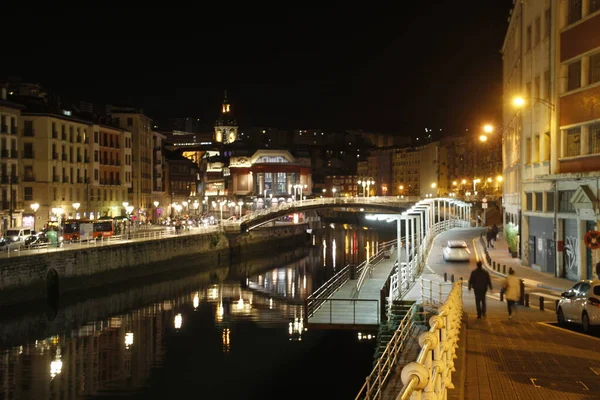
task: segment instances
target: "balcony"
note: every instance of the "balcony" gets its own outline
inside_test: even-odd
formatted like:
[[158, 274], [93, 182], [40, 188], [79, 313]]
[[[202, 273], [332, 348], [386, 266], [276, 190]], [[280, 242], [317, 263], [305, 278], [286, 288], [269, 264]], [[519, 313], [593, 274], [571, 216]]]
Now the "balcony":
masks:
[[1, 125], [0, 126], [0, 133], [8, 133], [9, 129], [8, 131], [8, 125], [3, 124]]
[[0, 204], [1, 204], [1, 208], [4, 210], [6, 210], [10, 209], [10, 202], [8, 201], [2, 201]]
[[0, 177], [0, 184], [17, 184], [18, 182], [18, 176], [2, 175]]
[[35, 152], [33, 151], [25, 152], [24, 150], [23, 155], [23, 159], [34, 159], [35, 157]]
[[22, 182], [35, 182], [35, 176], [32, 174], [28, 175], [24, 175], [22, 179]]
[[63, 132], [61, 136], [62, 141], [67, 141], [67, 136], [65, 132]]
[[76, 158], [78, 163], [81, 163], [82, 161], [82, 157], [79, 155], [78, 154], [77, 158]]
[[33, 137], [35, 135], [35, 131], [32, 127], [31, 129], [25, 129], [23, 133], [23, 136], [28, 137]]
[[68, 161], [68, 155], [66, 154], [62, 154], [62, 161]]
[[18, 151], [15, 149], [11, 149], [10, 152], [10, 158], [17, 159], [18, 159]]
[[3, 150], [0, 150], [0, 157], [4, 158], [8, 158], [9, 156], [9, 150], [5, 149], [1, 149]]
[[58, 153], [54, 153], [52, 156], [53, 161], [54, 160], [58, 160], [59, 159], [59, 155]]
[[63, 183], [69, 183], [69, 177], [67, 176], [63, 176], [63, 180], [62, 178]]
[[11, 134], [13, 135], [17, 135], [18, 131], [18, 126], [12, 126], [11, 129]]
[[59, 182], [61, 181], [60, 176], [56, 175], [54, 176], [53, 177], [53, 182]]
[[53, 139], [57, 139], [58, 137], [58, 133], [57, 131], [53, 131], [52, 133], [52, 137]]

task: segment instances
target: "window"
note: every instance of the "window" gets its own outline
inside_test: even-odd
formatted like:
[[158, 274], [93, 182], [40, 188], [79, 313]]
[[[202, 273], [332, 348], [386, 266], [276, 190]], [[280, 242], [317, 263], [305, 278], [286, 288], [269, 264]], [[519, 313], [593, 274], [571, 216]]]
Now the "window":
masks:
[[530, 24], [528, 27], [527, 25], [526, 36], [526, 51], [530, 50], [531, 49], [532, 41], [532, 28]]
[[33, 143], [24, 143], [24, 147], [23, 156], [25, 158], [33, 158], [34, 153], [33, 148]]
[[544, 150], [542, 154], [542, 161], [546, 161], [550, 160], [550, 151], [551, 147], [550, 136], [550, 132], [545, 132], [544, 137], [544, 146], [545, 144]]
[[545, 25], [544, 37], [549, 37], [551, 32], [551, 9], [549, 8], [545, 10], [545, 15], [544, 19]]
[[538, 17], [535, 19], [534, 28], [534, 46], [538, 44], [539, 44], [540, 40], [541, 28], [541, 19], [542, 18]]
[[600, 123], [596, 123], [589, 126], [589, 148], [590, 154], [596, 154], [600, 153]]
[[568, 83], [567, 90], [570, 91], [581, 87], [581, 60], [568, 64]]
[[570, 202], [570, 198], [572, 197], [575, 192], [574, 190], [571, 190], [567, 191], [560, 191], [559, 194], [559, 212], [575, 212], [575, 210], [572, 203]]
[[540, 142], [540, 135], [538, 134], [536, 134], [534, 140], [533, 153], [532, 158], [532, 162], [538, 162], [540, 161], [539, 156], [540, 152], [539, 151], [541, 143]]
[[525, 193], [526, 197], [526, 211], [533, 211], [532, 208], [532, 193]]
[[590, 0], [589, 3], [589, 12], [590, 14], [600, 10], [600, 0]]
[[546, 211], [549, 212], [554, 212], [555, 205], [554, 202], [554, 192], [546, 192]]
[[543, 193], [541, 192], [536, 192], [534, 193], [535, 199], [535, 211], [541, 212], [542, 210], [543, 212]]
[[24, 187], [24, 200], [27, 201], [32, 201], [33, 199], [33, 188], [31, 187]]
[[568, 24], [572, 24], [578, 21], [582, 18], [582, 0], [568, 0]]
[[551, 97], [551, 87], [550, 74], [549, 70], [548, 70], [544, 72], [544, 99], [550, 101]]
[[133, 125], [133, 118], [127, 118], [127, 126], [132, 127]]
[[532, 154], [531, 152], [532, 148], [531, 138], [527, 138], [526, 141], [526, 147], [525, 152], [526, 150], [525, 158], [525, 162], [526, 164], [530, 164], [532, 162], [531, 158]]
[[580, 142], [581, 128], [579, 127], [566, 130], [566, 152], [565, 156], [567, 157], [580, 156]]
[[[589, 84], [594, 84], [592, 83], [600, 82], [600, 52], [589, 57]], [[597, 1], [600, 3], [600, 0]]]

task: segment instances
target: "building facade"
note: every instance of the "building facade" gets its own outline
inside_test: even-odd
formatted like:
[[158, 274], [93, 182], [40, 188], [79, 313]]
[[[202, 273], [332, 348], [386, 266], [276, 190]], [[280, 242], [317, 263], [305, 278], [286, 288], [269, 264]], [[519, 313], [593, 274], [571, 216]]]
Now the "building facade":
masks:
[[[595, 251], [586, 246], [586, 233], [598, 230], [600, 187], [600, 108], [598, 101], [600, 97], [600, 2], [593, 0], [555, 0], [542, 2], [524, 1], [516, 5], [512, 13], [503, 51], [504, 59], [504, 93], [505, 101], [504, 124], [504, 150], [505, 221], [519, 224], [520, 256], [524, 265], [573, 280], [593, 278], [593, 266], [599, 259]], [[510, 100], [515, 96], [522, 96], [522, 108], [518, 110], [511, 109]]]
[[[18, 189], [19, 177], [18, 165], [19, 155], [17, 150], [19, 143], [19, 130], [22, 105], [7, 100], [7, 92], [6, 88], [1, 88], [0, 101], [0, 215], [3, 231], [10, 227], [23, 225], [23, 206], [24, 194], [20, 194]], [[33, 153], [24, 153], [23, 157], [33, 158]], [[27, 223], [32, 224], [33, 215], [28, 217]], [[28, 175], [27, 178], [32, 179], [33, 175]]]

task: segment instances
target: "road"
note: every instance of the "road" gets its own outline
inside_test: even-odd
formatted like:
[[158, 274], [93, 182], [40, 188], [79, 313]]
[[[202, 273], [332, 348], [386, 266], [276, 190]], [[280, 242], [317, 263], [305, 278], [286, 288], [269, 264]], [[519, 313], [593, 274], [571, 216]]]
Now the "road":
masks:
[[[430, 252], [426, 273], [435, 273], [442, 276], [446, 273], [449, 280], [453, 274], [456, 281], [462, 278], [466, 287], [471, 271], [476, 267], [477, 256], [482, 257], [481, 252], [475, 251], [473, 247], [475, 239], [479, 237], [479, 233], [472, 229], [455, 229], [438, 234]], [[539, 309], [540, 301], [539, 299], [542, 295], [545, 299], [544, 304], [544, 311], [540, 311], [544, 316], [540, 315], [540, 320], [559, 329], [564, 329], [577, 334], [582, 334], [580, 328], [576, 326], [568, 326], [564, 328], [559, 328], [556, 323], [555, 302], [561, 297], [558, 292], [543, 288], [525, 284], [525, 292], [529, 294], [530, 300], [530, 307]], [[462, 240], [466, 241], [472, 254], [470, 262], [447, 262], [443, 260], [442, 251], [444, 244], [449, 240]], [[488, 303], [491, 301], [500, 301], [500, 290], [503, 279], [492, 274], [491, 275], [493, 290], [488, 293]], [[600, 329], [594, 329], [587, 335], [600, 338]]]

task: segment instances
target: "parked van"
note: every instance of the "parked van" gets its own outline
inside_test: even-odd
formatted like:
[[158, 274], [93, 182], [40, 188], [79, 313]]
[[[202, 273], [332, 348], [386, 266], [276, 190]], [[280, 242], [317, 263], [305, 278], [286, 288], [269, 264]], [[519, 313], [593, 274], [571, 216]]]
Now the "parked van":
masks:
[[9, 228], [4, 235], [6, 239], [15, 242], [23, 242], [29, 237], [33, 235], [33, 230], [29, 228], [16, 227], [14, 228]]

